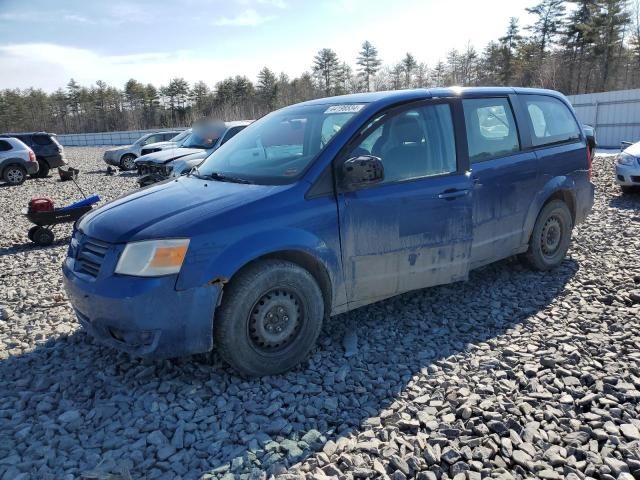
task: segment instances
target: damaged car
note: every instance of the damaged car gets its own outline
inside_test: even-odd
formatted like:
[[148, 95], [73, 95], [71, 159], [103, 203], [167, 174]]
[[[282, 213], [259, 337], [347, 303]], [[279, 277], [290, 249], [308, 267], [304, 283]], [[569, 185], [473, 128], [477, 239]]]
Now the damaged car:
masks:
[[469, 280], [471, 270], [519, 254], [533, 270], [547, 271], [564, 263], [574, 227], [584, 221], [593, 206], [594, 194], [586, 135], [567, 99], [560, 93], [539, 88], [470, 88], [404, 90], [358, 94], [311, 100], [267, 114], [211, 154], [188, 175], [133, 192], [86, 214], [77, 224], [63, 266], [63, 284], [80, 324], [99, 342], [133, 355], [163, 358], [215, 351], [241, 374], [252, 376], [277, 374], [295, 367], [311, 353], [328, 317], [416, 289]]
[[178, 148], [152, 153], [141, 157], [134, 162], [140, 177], [138, 181], [140, 186], [146, 186], [174, 177], [182, 175], [200, 163], [208, 156], [219, 147], [224, 144], [249, 125], [251, 121], [215, 122], [210, 122], [198, 125]]

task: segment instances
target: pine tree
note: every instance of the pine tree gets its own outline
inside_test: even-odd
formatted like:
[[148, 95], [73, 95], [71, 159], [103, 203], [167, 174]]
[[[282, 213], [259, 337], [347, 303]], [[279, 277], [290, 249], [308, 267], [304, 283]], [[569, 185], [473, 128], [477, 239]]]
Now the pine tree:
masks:
[[562, 29], [565, 10], [565, 0], [543, 0], [537, 5], [530, 8], [526, 8], [527, 12], [537, 17], [535, 23], [526, 29], [532, 33], [537, 44], [541, 58], [545, 54], [547, 47], [551, 45]]
[[314, 75], [317, 77], [324, 92], [328, 97], [334, 91], [340, 71], [340, 63], [336, 54], [333, 50], [326, 48], [322, 48], [314, 58], [313, 71]]
[[371, 80], [376, 74], [382, 62], [378, 57], [378, 50], [368, 41], [363, 42], [363, 43], [356, 62], [359, 67], [358, 71], [360, 76], [363, 78], [365, 83], [367, 92], [371, 91]]
[[259, 97], [269, 110], [274, 109], [276, 103], [278, 84], [276, 76], [269, 68], [265, 67], [258, 73], [258, 81], [256, 86], [256, 90]]
[[511, 17], [507, 31], [505, 35], [499, 39], [502, 47], [502, 71], [501, 80], [504, 85], [510, 84], [515, 74], [514, 61], [516, 49], [517, 49], [522, 38], [519, 32], [518, 19], [514, 17]]
[[405, 77], [404, 82], [404, 88], [411, 88], [412, 84], [412, 79], [414, 70], [416, 69], [418, 65], [415, 59], [411, 54], [407, 52], [401, 63], [402, 63], [402, 69], [404, 73]]

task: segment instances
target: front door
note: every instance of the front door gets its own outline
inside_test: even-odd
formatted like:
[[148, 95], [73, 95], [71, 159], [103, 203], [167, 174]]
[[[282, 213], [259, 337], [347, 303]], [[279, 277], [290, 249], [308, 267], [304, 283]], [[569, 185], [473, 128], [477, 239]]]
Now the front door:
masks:
[[[360, 138], [342, 160], [367, 154], [381, 158], [384, 168], [384, 180], [379, 184], [365, 188], [343, 189], [338, 196], [338, 203], [343, 265], [350, 307], [355, 307], [407, 291], [463, 279], [468, 276], [468, 262], [472, 238], [472, 181], [458, 162], [451, 104], [443, 102], [423, 103], [394, 110], [380, 116], [361, 133]], [[340, 175], [340, 161], [337, 166]]]

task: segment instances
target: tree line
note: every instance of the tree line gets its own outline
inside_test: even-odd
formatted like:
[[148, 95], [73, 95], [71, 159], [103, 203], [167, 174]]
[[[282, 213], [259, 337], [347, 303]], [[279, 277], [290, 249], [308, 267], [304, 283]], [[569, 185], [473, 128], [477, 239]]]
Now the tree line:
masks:
[[503, 35], [479, 51], [470, 43], [462, 50], [453, 49], [434, 65], [427, 65], [409, 52], [399, 61], [386, 65], [371, 42], [364, 40], [352, 66], [331, 49], [323, 48], [314, 56], [309, 70], [294, 79], [283, 73], [277, 74], [266, 66], [260, 71], [255, 82], [244, 76], [230, 76], [211, 87], [203, 80], [190, 85], [184, 78], [175, 78], [159, 88], [130, 79], [121, 90], [98, 80], [95, 85], [81, 86], [72, 78], [66, 86], [49, 94], [38, 88], [0, 90], [0, 131], [43, 130], [60, 133], [91, 132], [185, 126], [202, 117], [213, 117], [227, 120], [257, 118], [275, 109], [311, 98], [357, 92], [447, 86], [505, 85], [549, 88], [572, 94], [640, 87], [640, 0], [543, 0], [526, 10], [535, 21], [523, 27], [517, 18], [511, 18]]

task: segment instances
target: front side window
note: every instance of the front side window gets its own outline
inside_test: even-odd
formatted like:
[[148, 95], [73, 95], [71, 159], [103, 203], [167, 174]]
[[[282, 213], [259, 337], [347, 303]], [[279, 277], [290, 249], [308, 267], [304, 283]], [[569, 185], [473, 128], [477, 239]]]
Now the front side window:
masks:
[[142, 145], [148, 145], [150, 144], [159, 142], [163, 140], [163, 136], [160, 134], [156, 134], [148, 137], [143, 141]]
[[369, 127], [370, 131], [366, 136], [350, 153], [347, 158], [365, 155], [371, 155], [381, 158], [384, 168], [384, 184], [417, 178], [441, 175], [455, 172], [457, 167], [454, 130], [451, 109], [448, 104], [437, 104], [417, 107], [387, 116], [382, 116]]
[[507, 98], [485, 98], [483, 99], [469, 99], [463, 100], [463, 105], [470, 161], [474, 163], [508, 155], [517, 152], [520, 148], [516, 126], [512, 110]]
[[291, 107], [271, 113], [250, 125], [210, 155], [198, 168], [198, 175], [203, 176], [217, 174], [238, 178], [264, 184], [279, 184], [290, 183], [300, 176], [341, 128], [362, 109], [365, 105], [332, 105], [324, 104]]
[[580, 131], [576, 121], [566, 105], [556, 98], [537, 95], [527, 95], [523, 96], [529, 117], [533, 126], [532, 142], [534, 146], [540, 146], [558, 143], [570, 142], [580, 139]]

